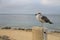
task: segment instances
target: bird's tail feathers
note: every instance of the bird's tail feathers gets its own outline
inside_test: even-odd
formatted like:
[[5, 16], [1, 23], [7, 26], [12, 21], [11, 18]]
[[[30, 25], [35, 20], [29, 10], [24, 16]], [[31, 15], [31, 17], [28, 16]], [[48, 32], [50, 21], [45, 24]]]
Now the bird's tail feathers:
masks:
[[52, 24], [54, 23], [50, 22], [48, 23]]

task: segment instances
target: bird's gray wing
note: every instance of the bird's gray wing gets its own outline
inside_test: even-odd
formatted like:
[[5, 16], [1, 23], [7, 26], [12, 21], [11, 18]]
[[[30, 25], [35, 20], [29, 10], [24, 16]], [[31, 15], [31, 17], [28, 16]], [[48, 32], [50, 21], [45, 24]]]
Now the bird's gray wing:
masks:
[[45, 16], [43, 16], [40, 18], [46, 22], [50, 22], [50, 20]]

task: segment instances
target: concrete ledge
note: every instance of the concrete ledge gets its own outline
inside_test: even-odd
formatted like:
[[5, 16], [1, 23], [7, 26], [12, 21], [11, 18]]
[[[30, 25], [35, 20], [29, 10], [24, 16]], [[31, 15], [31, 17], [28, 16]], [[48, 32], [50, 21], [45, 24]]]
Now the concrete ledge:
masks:
[[43, 40], [44, 39], [43, 34], [43, 29], [44, 28], [35, 26], [33, 27], [32, 28], [32, 40]]

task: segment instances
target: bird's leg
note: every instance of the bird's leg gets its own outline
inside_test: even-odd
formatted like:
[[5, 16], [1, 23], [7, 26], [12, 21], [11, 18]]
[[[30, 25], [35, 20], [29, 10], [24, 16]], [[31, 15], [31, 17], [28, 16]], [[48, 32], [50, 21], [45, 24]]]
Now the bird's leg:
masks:
[[44, 39], [45, 40], [47, 40], [47, 30], [44, 25], [44, 23], [42, 23], [43, 30], [44, 32], [43, 31]]
[[47, 35], [46, 30], [43, 22], [41, 26], [43, 27], [43, 32], [44, 30], [43, 34], [44, 36], [44, 40], [47, 40]]

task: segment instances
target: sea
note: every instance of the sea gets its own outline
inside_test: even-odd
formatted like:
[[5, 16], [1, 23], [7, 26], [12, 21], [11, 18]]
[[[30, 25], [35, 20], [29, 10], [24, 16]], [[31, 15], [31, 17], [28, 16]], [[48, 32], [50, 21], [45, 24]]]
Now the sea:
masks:
[[[35, 14], [0, 14], [0, 27], [7, 27], [5, 26], [10, 27], [15, 28], [13, 27], [18, 28], [29, 28], [27, 29], [34, 27], [34, 26], [38, 26], [41, 27], [42, 23], [37, 20], [36, 19]], [[44, 22], [44, 27], [45, 27], [51, 30], [59, 30], [60, 32], [60, 15], [53, 15], [55, 14], [51, 15], [52, 14], [48, 15], [50, 14], [42, 14], [46, 16], [50, 19], [51, 22], [52, 20], [53, 24], [45, 23]]]

